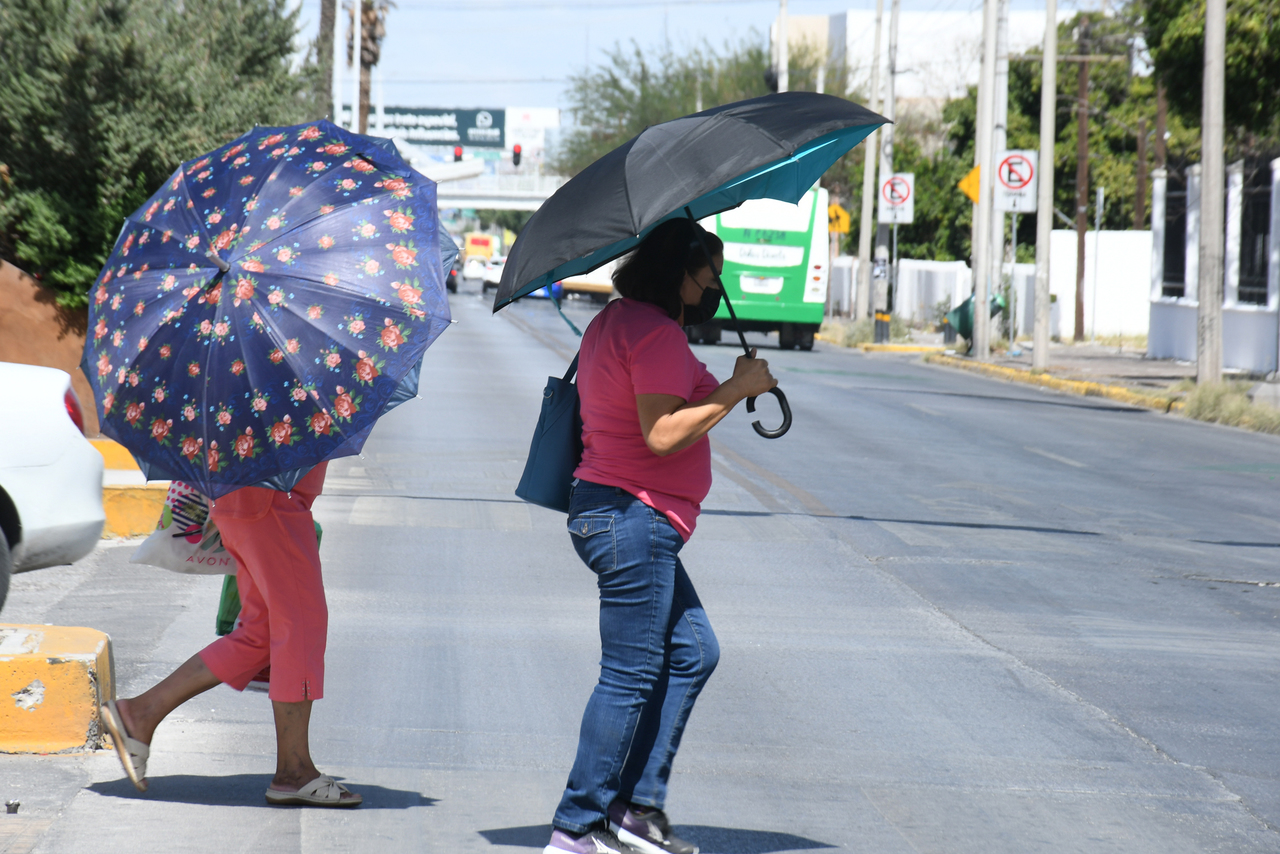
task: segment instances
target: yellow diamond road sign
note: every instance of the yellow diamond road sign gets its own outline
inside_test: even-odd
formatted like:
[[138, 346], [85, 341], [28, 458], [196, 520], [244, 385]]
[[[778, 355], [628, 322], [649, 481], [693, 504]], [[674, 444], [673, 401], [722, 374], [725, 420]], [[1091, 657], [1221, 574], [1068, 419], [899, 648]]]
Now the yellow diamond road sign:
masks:
[[833, 233], [844, 234], [848, 234], [850, 227], [850, 213], [838, 204], [833, 203], [828, 206], [829, 227], [829, 231]]
[[968, 196], [975, 205], [979, 202], [980, 172], [980, 167], [976, 166], [958, 183], [958, 188]]

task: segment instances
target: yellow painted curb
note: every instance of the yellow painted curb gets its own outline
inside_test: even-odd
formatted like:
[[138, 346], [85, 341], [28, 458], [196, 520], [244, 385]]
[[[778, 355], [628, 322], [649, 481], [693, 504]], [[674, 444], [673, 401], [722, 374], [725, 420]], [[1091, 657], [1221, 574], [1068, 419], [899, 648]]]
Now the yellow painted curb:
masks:
[[[850, 349], [860, 349], [864, 352], [938, 353], [944, 352], [945, 347], [928, 345], [900, 344], [884, 344], [862, 343], [855, 345], [850, 345]], [[842, 346], [836, 339], [820, 334], [816, 334], [814, 339]]]
[[89, 751], [110, 743], [99, 721], [100, 704], [114, 698], [113, 666], [110, 637], [91, 628], [0, 624], [0, 753], [49, 753]]
[[1097, 396], [1161, 412], [1181, 411], [1183, 402], [1172, 397], [1142, 394], [1125, 387], [1094, 382], [1060, 379], [1044, 373], [1034, 374], [1028, 371], [938, 354], [931, 354], [924, 357], [926, 363], [954, 367], [1006, 380], [1041, 386], [1084, 396]]
[[104, 458], [104, 467], [109, 470], [139, 470], [137, 463], [129, 451], [121, 445], [112, 440], [104, 438], [98, 438], [89, 440]]
[[111, 485], [103, 487], [103, 503], [106, 519], [103, 531], [103, 537], [132, 537], [149, 535], [155, 530], [163, 508], [168, 488], [168, 483], [155, 483], [143, 485], [117, 486]]
[[885, 352], [908, 353], [942, 353], [946, 348], [940, 346], [903, 344], [884, 344], [864, 343], [857, 346], [864, 352]]

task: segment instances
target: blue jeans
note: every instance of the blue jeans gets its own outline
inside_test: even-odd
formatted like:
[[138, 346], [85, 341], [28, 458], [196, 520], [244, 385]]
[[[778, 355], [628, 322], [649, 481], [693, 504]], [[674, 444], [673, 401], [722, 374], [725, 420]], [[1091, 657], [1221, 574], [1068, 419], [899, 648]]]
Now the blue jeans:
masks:
[[552, 824], [560, 829], [579, 834], [605, 822], [609, 806], [616, 797], [636, 805], [663, 808], [673, 760], [695, 699], [718, 663], [719, 645], [678, 555], [684, 540], [665, 517], [622, 489], [578, 480], [572, 494], [567, 526], [578, 554], [597, 577], [600, 598], [601, 674], [583, 715], [576, 759]]

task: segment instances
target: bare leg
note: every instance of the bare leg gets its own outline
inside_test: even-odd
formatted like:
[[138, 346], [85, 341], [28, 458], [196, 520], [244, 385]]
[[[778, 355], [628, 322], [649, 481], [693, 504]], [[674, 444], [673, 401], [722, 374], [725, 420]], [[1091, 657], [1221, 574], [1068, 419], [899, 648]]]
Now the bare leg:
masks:
[[312, 760], [309, 750], [309, 723], [312, 700], [297, 702], [272, 701], [277, 739], [277, 769], [270, 788], [292, 792], [321, 775]]
[[[277, 769], [270, 788], [279, 791], [295, 791], [321, 776], [312, 759], [309, 750], [309, 722], [313, 700], [297, 702], [272, 701], [277, 737]], [[344, 792], [341, 797], [345, 800], [360, 797], [354, 793]]]
[[188, 700], [220, 684], [219, 680], [208, 668], [198, 654], [193, 656], [162, 681], [137, 697], [117, 701], [117, 706], [129, 735], [145, 744], [150, 744], [157, 726], [169, 713]]

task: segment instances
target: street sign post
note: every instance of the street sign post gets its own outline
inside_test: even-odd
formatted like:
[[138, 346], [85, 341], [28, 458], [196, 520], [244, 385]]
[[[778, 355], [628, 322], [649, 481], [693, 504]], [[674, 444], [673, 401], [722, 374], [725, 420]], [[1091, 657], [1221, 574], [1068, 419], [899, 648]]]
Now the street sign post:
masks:
[[837, 203], [833, 203], [828, 206], [829, 228], [829, 232], [837, 234], [847, 234], [850, 228], [851, 218], [849, 212]]
[[914, 216], [914, 173], [894, 173], [881, 183], [878, 210], [878, 221], [882, 224], [912, 224]]
[[995, 210], [1003, 212], [1024, 213], [1036, 212], [1037, 206], [1038, 152], [1029, 150], [1005, 150], [997, 153], [996, 181], [994, 187]]
[[957, 185], [960, 190], [975, 204], [979, 202], [980, 173], [980, 167], [975, 165]]

